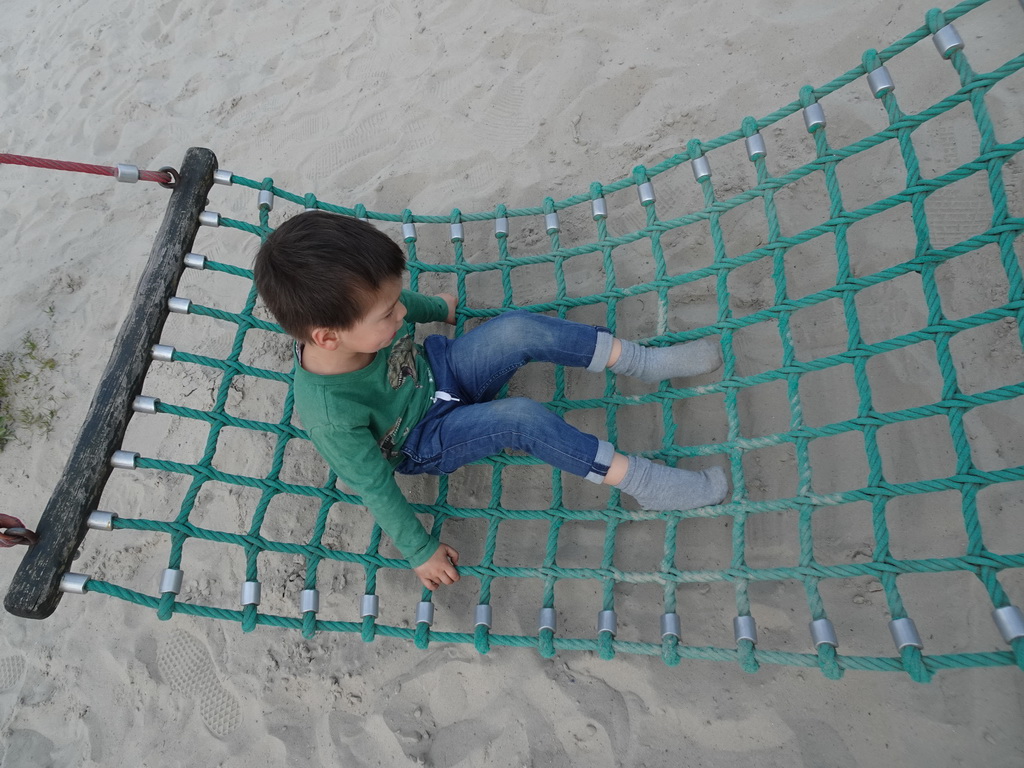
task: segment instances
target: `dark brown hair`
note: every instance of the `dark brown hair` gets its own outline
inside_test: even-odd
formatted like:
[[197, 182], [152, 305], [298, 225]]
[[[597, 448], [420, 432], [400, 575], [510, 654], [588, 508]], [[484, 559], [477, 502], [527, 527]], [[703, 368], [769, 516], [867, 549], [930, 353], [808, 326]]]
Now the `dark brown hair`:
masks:
[[369, 224], [354, 218], [313, 210], [295, 216], [282, 223], [263, 243], [255, 256], [254, 277], [259, 295], [283, 329], [298, 340], [309, 341], [312, 330], [318, 327], [348, 330], [366, 315], [383, 284], [389, 280], [401, 276], [405, 268], [405, 255], [392, 239]]

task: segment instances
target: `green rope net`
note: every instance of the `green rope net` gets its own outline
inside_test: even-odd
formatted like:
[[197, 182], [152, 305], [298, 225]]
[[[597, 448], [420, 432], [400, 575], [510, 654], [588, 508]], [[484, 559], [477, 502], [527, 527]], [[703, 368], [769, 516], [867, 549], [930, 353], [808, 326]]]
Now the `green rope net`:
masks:
[[[274, 336], [279, 366], [244, 363], [252, 334], [281, 332], [257, 307], [250, 270], [210, 258], [204, 268], [246, 285], [243, 306], [224, 310], [193, 300], [189, 312], [233, 328], [230, 353], [221, 358], [176, 348], [173, 363], [206, 371], [213, 407], [194, 409], [162, 396], [155, 411], [199, 424], [206, 434], [201, 459], [185, 463], [140, 455], [135, 468], [187, 484], [176, 515], [161, 519], [116, 518], [113, 528], [152, 532], [170, 546], [168, 570], [192, 572], [182, 563], [193, 541], [213, 542], [244, 562], [244, 581], [282, 598], [280, 612], [238, 602], [238, 584], [222, 585], [229, 607], [204, 606], [200, 595], [169, 590], [153, 596], [93, 577], [87, 588], [150, 607], [164, 620], [181, 613], [298, 630], [406, 638], [422, 648], [437, 642], [473, 643], [482, 654], [495, 645], [536, 647], [545, 657], [563, 650], [660, 655], [668, 665], [695, 658], [737, 662], [748, 672], [764, 663], [815, 666], [832, 679], [847, 669], [903, 670], [920, 682], [942, 668], [1024, 664], [1024, 638], [1015, 636], [1019, 613], [1004, 590], [1024, 565], [1024, 553], [1004, 553], [1003, 533], [984, 530], [986, 504], [1024, 478], [1024, 468], [972, 440], [972, 418], [995, 422], [1023, 404], [1024, 382], [965, 377], [964, 351], [988, 343], [994, 355], [1020, 356], [1024, 340], [1024, 281], [1015, 248], [1024, 220], [1012, 213], [1007, 171], [1024, 147], [1024, 137], [998, 137], [987, 96], [1024, 67], [1024, 53], [987, 72], [976, 72], [946, 26], [982, 4], [968, 1], [945, 13], [930, 11], [925, 25], [821, 88], [803, 87], [797, 101], [711, 141], [691, 140], [681, 154], [565, 200], [545, 199], [541, 207], [423, 215], [338, 206], [233, 174], [232, 184], [263, 193], [251, 221], [220, 215], [218, 226], [264, 237], [276, 219], [309, 207], [370, 220], [405, 241], [413, 289], [458, 291], [458, 333], [513, 306], [606, 325], [623, 335], [659, 346], [709, 336], [720, 339], [725, 368], [689, 386], [632, 389], [609, 373], [600, 381], [557, 368], [543, 398], [553, 410], [618, 442], [632, 429], [638, 453], [672, 464], [728, 463], [734, 490], [723, 505], [681, 512], [637, 512], [612, 492], [608, 499], [526, 456], [500, 455], [440, 479], [410, 481], [409, 495], [432, 528], [464, 552], [459, 587], [394, 603], [377, 588], [394, 583], [406, 597], [415, 591], [413, 577], [355, 498], [325, 469], [321, 481], [296, 480], [285, 468], [291, 452], [315, 457], [293, 415], [287, 342]], [[988, 600], [978, 618], [994, 611], [1004, 635], [1003, 650], [925, 655], [904, 602], [906, 586], [925, 573], [947, 600], [951, 575], [975, 576]], [[899, 649], [886, 655], [847, 655], [832, 640], [852, 632], [827, 595], [838, 584], [877, 593], [869, 621], [892, 631]], [[912, 113], [901, 100], [899, 56], [920, 43], [949, 88], [927, 93], [931, 105]], [[924, 161], [920, 138], [934, 124], [939, 144], [952, 115], [972, 115], [972, 157], [936, 170]], [[796, 648], [758, 648], [754, 613], [774, 596], [814, 633], [794, 632]], [[272, 455], [269, 472], [229, 471], [216, 457], [229, 432], [259, 434]], [[930, 356], [904, 373], [928, 392], [914, 402], [894, 402], [879, 392], [884, 360], [898, 361], [911, 350]], [[252, 495], [256, 506], [231, 530], [214, 530], [200, 512], [224, 486]], [[271, 386], [279, 417], [247, 418], [238, 414], [236, 391], [255, 382]], [[796, 124], [807, 155], [778, 177], [768, 167], [774, 140]], [[878, 129], [848, 144], [840, 95], [877, 110]], [[863, 523], [862, 549], [843, 558], [828, 550], [828, 529]], [[995, 288], [968, 306], [957, 292], [959, 269], [985, 275]], [[907, 476], [893, 458], [921, 451], [922, 442], [949, 461]], [[917, 550], [905, 532], [938, 527], [950, 538], [943, 557]], [[333, 609], [317, 608], [326, 569], [339, 563], [348, 569]], [[723, 531], [722, 557], [686, 548], [692, 528]], [[510, 612], [541, 618], [537, 632], [525, 635], [492, 630]], [[340, 514], [364, 521], [368, 542], [334, 534], [330, 525]], [[266, 523], [271, 506], [309, 535], [289, 542]], [[942, 195], [950, 189], [973, 191], [970, 204], [983, 212], [969, 221]], [[865, 225], [890, 242], [884, 253], [865, 253], [855, 245]], [[630, 614], [634, 596], [661, 592], [661, 610], [647, 617]], [[807, 259], [831, 265], [828, 285], [808, 285]], [[736, 606], [702, 615], [693, 597], [708, 593]], [[793, 545], [774, 560], [759, 549], [758, 533]], [[509, 503], [509, 485], [544, 500], [525, 510]], [[573, 617], [579, 632], [561, 631], [551, 619]], [[451, 632], [432, 625], [433, 597]], [[735, 638], [717, 631], [734, 616]], [[267, 563], [292, 562], [290, 577]], [[624, 541], [639, 562], [626, 562]], [[187, 339], [200, 343], [204, 325]]]

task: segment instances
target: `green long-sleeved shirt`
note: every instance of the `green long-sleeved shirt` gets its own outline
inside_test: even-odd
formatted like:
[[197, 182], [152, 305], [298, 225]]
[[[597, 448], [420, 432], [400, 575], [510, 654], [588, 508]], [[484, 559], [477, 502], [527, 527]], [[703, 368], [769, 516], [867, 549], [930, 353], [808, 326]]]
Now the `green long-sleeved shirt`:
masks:
[[369, 366], [354, 372], [334, 375], [317, 375], [304, 370], [297, 359], [294, 384], [295, 408], [314, 445], [342, 481], [361, 497], [384, 532], [392, 538], [402, 555], [415, 567], [426, 561], [438, 548], [438, 541], [426, 532], [395, 481], [394, 470], [403, 458], [399, 451], [409, 432], [425, 414], [435, 393], [433, 376], [421, 348], [413, 342], [414, 323], [444, 321], [449, 313], [444, 298], [424, 296], [404, 289], [400, 299], [407, 309], [405, 325], [390, 346], [378, 352]]

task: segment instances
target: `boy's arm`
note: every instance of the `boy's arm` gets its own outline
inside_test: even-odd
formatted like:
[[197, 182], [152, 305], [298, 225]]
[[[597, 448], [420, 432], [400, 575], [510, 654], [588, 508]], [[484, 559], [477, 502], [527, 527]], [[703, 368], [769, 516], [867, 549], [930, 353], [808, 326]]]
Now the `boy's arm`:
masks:
[[367, 428], [344, 429], [323, 427], [311, 431], [310, 436], [315, 446], [341, 480], [360, 496], [384, 532], [394, 541], [396, 546], [413, 568], [421, 566], [434, 555], [439, 545], [438, 540], [430, 536], [417, 518], [413, 507], [408, 503], [397, 484], [392, 467], [384, 458], [377, 443]]
[[454, 325], [455, 319], [455, 297], [449, 294], [442, 294], [435, 296], [428, 296], [407, 290], [402, 290], [401, 299], [407, 310], [406, 320], [413, 323], [434, 322], [447, 322]]

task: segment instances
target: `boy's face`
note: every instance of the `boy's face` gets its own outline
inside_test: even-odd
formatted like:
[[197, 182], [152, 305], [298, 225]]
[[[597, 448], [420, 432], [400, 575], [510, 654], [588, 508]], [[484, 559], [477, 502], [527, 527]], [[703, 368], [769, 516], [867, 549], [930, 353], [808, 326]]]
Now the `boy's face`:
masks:
[[402, 288], [401, 278], [395, 278], [382, 286], [366, 315], [357, 323], [349, 329], [338, 332], [339, 347], [351, 353], [372, 354], [390, 345], [401, 328], [407, 311], [404, 305], [399, 301]]

